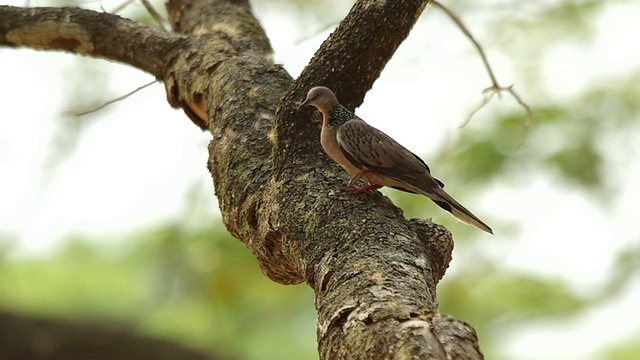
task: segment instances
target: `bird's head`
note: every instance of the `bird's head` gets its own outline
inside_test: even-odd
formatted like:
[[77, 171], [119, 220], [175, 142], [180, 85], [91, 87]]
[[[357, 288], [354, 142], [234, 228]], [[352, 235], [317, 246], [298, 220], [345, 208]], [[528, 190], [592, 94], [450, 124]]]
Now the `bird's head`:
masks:
[[334, 94], [329, 88], [320, 86], [310, 89], [305, 100], [298, 107], [298, 109], [302, 109], [305, 107], [312, 106], [316, 108], [322, 112], [327, 112], [336, 105], [338, 104], [337, 98]]

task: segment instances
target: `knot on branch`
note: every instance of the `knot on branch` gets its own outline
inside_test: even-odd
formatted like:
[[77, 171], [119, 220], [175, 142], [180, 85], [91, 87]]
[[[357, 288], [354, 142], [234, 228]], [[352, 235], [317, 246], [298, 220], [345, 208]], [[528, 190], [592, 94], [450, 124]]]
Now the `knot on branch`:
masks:
[[443, 226], [424, 219], [414, 219], [409, 220], [411, 225], [418, 238], [428, 250], [428, 254], [433, 273], [435, 283], [440, 281], [444, 275], [452, 258], [452, 253], [454, 244], [451, 233]]

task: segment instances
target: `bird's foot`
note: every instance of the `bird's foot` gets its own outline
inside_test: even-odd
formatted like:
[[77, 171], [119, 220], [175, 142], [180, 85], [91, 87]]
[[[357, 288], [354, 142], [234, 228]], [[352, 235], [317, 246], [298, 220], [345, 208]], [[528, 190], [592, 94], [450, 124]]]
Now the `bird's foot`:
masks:
[[360, 186], [349, 186], [345, 188], [342, 189], [352, 194], [356, 194], [363, 193], [372, 194], [373, 191], [378, 189], [382, 187], [382, 185], [372, 184], [368, 185]]
[[355, 188], [359, 187], [356, 184], [361, 181], [360, 176], [359, 174], [351, 178], [345, 189]]
[[358, 187], [355, 185], [359, 182], [363, 182], [366, 183], [366, 181], [361, 177], [368, 175], [378, 175], [377, 173], [371, 170], [363, 170], [359, 172], [359, 173], [352, 177], [347, 185], [348, 188], [353, 188]]

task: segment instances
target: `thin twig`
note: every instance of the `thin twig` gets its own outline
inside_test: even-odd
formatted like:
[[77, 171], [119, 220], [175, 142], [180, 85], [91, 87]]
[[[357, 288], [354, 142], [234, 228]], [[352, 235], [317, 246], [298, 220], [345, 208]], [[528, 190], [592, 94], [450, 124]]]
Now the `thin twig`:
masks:
[[126, 0], [114, 9], [111, 13], [116, 14], [132, 3], [135, 0]]
[[73, 116], [78, 117], [86, 115], [100, 110], [104, 108], [109, 105], [122, 100], [151, 85], [159, 81], [155, 80], [151, 82], [139, 87], [136, 89], [126, 94], [106, 102], [98, 107], [86, 111], [80, 112], [67, 112], [63, 115], [69, 116]]
[[480, 104], [469, 114], [467, 118], [459, 127], [461, 128], [466, 126], [471, 120], [474, 115], [488, 104], [496, 93], [492, 91], [493, 92], [485, 92], [483, 91], [484, 96], [483, 99]]
[[495, 87], [500, 88], [496, 78], [483, 49], [481, 46], [459, 17], [452, 11], [437, 1], [431, 0], [431, 2], [445, 12], [447, 15], [458, 27], [471, 42], [478, 51], [484, 65], [487, 71], [492, 83]]
[[525, 136], [528, 129], [533, 122], [534, 117], [533, 112], [529, 105], [515, 92], [512, 85], [506, 87], [500, 86], [485, 53], [483, 48], [456, 14], [438, 1], [434, 0], [429, 1], [444, 11], [447, 16], [454, 22], [463, 33], [472, 43], [478, 52], [492, 84], [491, 86], [483, 90], [484, 98], [480, 105], [470, 113], [469, 117], [466, 120], [460, 127], [464, 127], [468, 124], [475, 113], [476, 113], [487, 105], [493, 97], [494, 93], [500, 95], [501, 92], [508, 92], [515, 99], [518, 104], [524, 108], [527, 114], [527, 118], [523, 126], [525, 129]]
[[528, 104], [522, 100], [520, 96], [516, 93], [512, 86], [510, 86], [508, 92], [512, 95], [519, 105], [520, 105], [526, 110], [527, 114], [527, 119], [524, 125], [524, 126], [527, 130], [531, 124], [532, 124], [534, 119], [534, 115], [532, 110]]
[[168, 31], [167, 23], [165, 19], [157, 12], [149, 2], [148, 0], [140, 0], [142, 4], [149, 13], [154, 20], [165, 30]]
[[527, 119], [523, 126], [524, 132], [521, 140], [518, 146], [519, 148], [523, 144], [527, 134], [530, 127], [533, 122], [534, 118], [533, 112], [528, 104], [525, 103], [521, 98], [515, 91], [511, 85], [508, 91], [514, 98], [518, 104], [519, 104], [526, 110], [527, 114]]

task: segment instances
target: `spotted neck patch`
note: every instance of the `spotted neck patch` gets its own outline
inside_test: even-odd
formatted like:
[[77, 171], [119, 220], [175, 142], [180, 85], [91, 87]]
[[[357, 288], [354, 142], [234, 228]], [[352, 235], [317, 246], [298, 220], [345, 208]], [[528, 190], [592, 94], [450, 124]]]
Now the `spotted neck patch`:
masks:
[[338, 104], [331, 109], [329, 113], [328, 126], [333, 127], [341, 125], [352, 119], [356, 118], [355, 114], [353, 113], [343, 106]]

